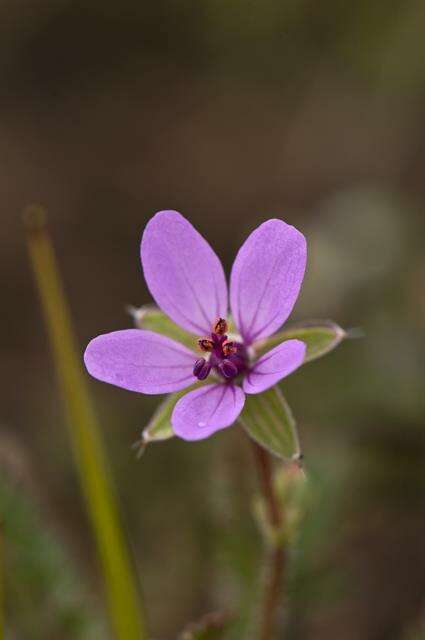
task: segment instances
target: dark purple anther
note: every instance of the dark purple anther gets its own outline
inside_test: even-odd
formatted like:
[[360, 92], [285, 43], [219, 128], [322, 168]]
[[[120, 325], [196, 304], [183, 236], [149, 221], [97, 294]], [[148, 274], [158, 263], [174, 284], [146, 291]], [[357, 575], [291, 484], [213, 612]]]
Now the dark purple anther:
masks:
[[238, 367], [231, 361], [227, 359], [224, 359], [219, 363], [218, 368], [220, 372], [225, 378], [230, 379], [235, 377], [238, 373]]
[[208, 362], [203, 358], [201, 358], [196, 361], [194, 366], [193, 371], [194, 376], [198, 378], [199, 380], [203, 380], [207, 378], [211, 370], [211, 366], [209, 362]]

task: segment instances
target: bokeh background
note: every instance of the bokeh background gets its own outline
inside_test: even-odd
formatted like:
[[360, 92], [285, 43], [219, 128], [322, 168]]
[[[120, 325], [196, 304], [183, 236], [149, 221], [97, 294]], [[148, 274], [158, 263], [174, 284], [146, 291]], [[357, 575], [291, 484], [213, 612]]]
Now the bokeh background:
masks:
[[[2, 389], [0, 421], [1, 517], [15, 533], [6, 548], [7, 610], [11, 638], [30, 640], [107, 638], [102, 588], [95, 553], [72, 462], [62, 407], [27, 257], [20, 212], [34, 201], [46, 206], [82, 350], [95, 334], [131, 326], [125, 307], [150, 301], [139, 267], [139, 239], [145, 223], [156, 210], [173, 207], [187, 216], [214, 246], [228, 270], [243, 238], [260, 222], [275, 215], [299, 227], [309, 239], [309, 264], [303, 292], [291, 319], [329, 318], [365, 337], [345, 342], [329, 356], [305, 367], [283, 385], [297, 419], [314, 500], [291, 556], [285, 636], [288, 640], [418, 640], [424, 632], [423, 351], [423, 278], [425, 95], [423, 3], [419, 0], [338, 2], [305, 0], [136, 2], [48, 0], [4, 0], [0, 5], [0, 134], [2, 153], [0, 177], [2, 284], [0, 385]], [[249, 608], [258, 572], [261, 541], [250, 512], [256, 484], [249, 446], [237, 428], [193, 445], [175, 440], [151, 446], [139, 462], [131, 448], [158, 401], [88, 381], [101, 420], [127, 530], [140, 573], [154, 638], [172, 639], [189, 620], [215, 609]]]

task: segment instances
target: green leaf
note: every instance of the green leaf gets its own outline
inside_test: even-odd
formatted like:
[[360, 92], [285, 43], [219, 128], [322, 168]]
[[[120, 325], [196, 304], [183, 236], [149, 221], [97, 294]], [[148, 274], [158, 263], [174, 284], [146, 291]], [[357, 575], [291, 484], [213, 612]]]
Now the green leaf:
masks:
[[250, 436], [262, 446], [277, 456], [284, 459], [296, 459], [300, 456], [299, 442], [294, 417], [280, 389], [276, 386], [262, 393], [253, 395], [247, 395], [244, 408], [239, 420]]
[[154, 305], [147, 305], [139, 308], [129, 307], [128, 310], [134, 320], [136, 327], [147, 330], [153, 331], [169, 337], [177, 341], [195, 351], [197, 350], [197, 337], [185, 331], [173, 322], [170, 318]]
[[307, 347], [305, 362], [314, 360], [326, 354], [332, 350], [345, 338], [347, 334], [340, 326], [333, 322], [328, 320], [318, 320], [305, 322], [287, 328], [281, 331], [260, 343], [254, 345], [258, 355], [262, 355], [285, 340], [292, 339], [298, 339], [306, 343]]

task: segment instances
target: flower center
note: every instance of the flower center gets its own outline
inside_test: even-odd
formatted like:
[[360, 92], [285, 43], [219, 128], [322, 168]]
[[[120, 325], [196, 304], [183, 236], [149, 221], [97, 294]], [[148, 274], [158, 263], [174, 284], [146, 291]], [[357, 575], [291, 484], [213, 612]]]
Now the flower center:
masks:
[[227, 338], [228, 324], [226, 320], [222, 318], [218, 318], [214, 324], [210, 335], [199, 339], [197, 344], [201, 350], [210, 355], [198, 359], [195, 363], [193, 370], [193, 374], [200, 380], [206, 379], [213, 368], [219, 375], [227, 380], [232, 380], [246, 369], [247, 362], [245, 346], [241, 343]]

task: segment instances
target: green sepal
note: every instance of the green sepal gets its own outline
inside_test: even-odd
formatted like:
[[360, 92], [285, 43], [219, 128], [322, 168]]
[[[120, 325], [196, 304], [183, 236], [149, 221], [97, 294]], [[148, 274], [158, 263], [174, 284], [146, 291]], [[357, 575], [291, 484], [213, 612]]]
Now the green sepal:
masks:
[[195, 351], [197, 350], [197, 337], [187, 332], [176, 324], [164, 313], [160, 309], [154, 305], [146, 305], [139, 308], [129, 307], [128, 310], [132, 317], [137, 328], [148, 330], [167, 336]]
[[264, 392], [253, 395], [247, 394], [243, 411], [239, 420], [251, 438], [266, 449], [275, 455], [286, 460], [296, 459], [300, 457], [299, 441], [294, 417], [280, 389], [276, 386]]
[[137, 448], [139, 457], [143, 453], [147, 445], [152, 442], [157, 442], [164, 441], [171, 438], [175, 435], [172, 428], [171, 421], [171, 417], [175, 406], [179, 399], [191, 391], [205, 384], [202, 380], [183, 390], [167, 395], [163, 401], [158, 406], [149, 422], [142, 432], [141, 437], [134, 445]]
[[[129, 313], [132, 317], [137, 328], [153, 331], [169, 337], [183, 344], [193, 350], [198, 351], [197, 339], [203, 335], [196, 336], [186, 331], [172, 321], [167, 315], [154, 305], [147, 305], [137, 308], [130, 305], [127, 309]], [[229, 335], [237, 333], [232, 317], [227, 317]]]
[[345, 331], [337, 324], [329, 320], [314, 320], [297, 324], [287, 328], [275, 334], [264, 340], [253, 345], [258, 356], [260, 356], [284, 341], [291, 339], [298, 339], [302, 341], [306, 344], [307, 348], [306, 356], [304, 362], [308, 362], [316, 359], [326, 354], [335, 348], [347, 335]]
[[[262, 355], [285, 340], [292, 339], [299, 339], [306, 343], [307, 351], [305, 362], [314, 360], [326, 354], [335, 348], [348, 334], [337, 324], [329, 320], [313, 320], [303, 322], [286, 328], [268, 338], [253, 345], [258, 356]], [[132, 316], [137, 327], [143, 329], [150, 330], [172, 338], [190, 348], [196, 351], [197, 343], [197, 338], [181, 328], [175, 323], [155, 305], [146, 305], [139, 308], [129, 307], [129, 311]], [[229, 333], [235, 332], [232, 319], [229, 317]]]

